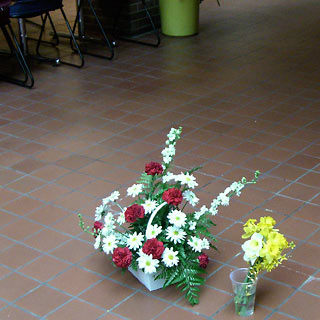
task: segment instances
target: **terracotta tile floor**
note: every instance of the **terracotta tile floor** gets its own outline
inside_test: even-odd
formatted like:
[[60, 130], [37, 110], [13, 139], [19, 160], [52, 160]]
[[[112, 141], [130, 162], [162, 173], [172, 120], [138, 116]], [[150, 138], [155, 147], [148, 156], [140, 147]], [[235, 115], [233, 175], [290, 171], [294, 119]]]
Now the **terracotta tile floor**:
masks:
[[[271, 273], [263, 275], [259, 281], [254, 319], [317, 319], [319, 314], [320, 246], [319, 238], [320, 214], [320, 89], [319, 2], [315, 0], [221, 1], [221, 7], [208, 0], [201, 4], [200, 34], [194, 37], [182, 38], [162, 37], [162, 45], [157, 49], [120, 42], [112, 62], [86, 56], [86, 63], [83, 69], [32, 63], [32, 69], [36, 82], [34, 90], [30, 90], [0, 82], [0, 174], [1, 254], [0, 319], [57, 319], [61, 320], [126, 319], [235, 319], [228, 273], [236, 267], [245, 265], [240, 254], [241, 224], [248, 218], [272, 214], [281, 229], [297, 246], [290, 260]], [[231, 182], [260, 169], [263, 174], [258, 184], [248, 189], [228, 207], [221, 210], [216, 218], [219, 252], [210, 252], [207, 282], [201, 292], [200, 304], [191, 308], [174, 287], [149, 293], [129, 274], [121, 275], [103, 254], [94, 252], [91, 238], [82, 232], [78, 226], [77, 213], [83, 213], [86, 223], [92, 224], [94, 210], [102, 198], [116, 188], [123, 192], [138, 177], [146, 161], [159, 160], [166, 134], [170, 126], [184, 126], [183, 138], [177, 147], [176, 167], [181, 170], [197, 165], [204, 166], [197, 175], [199, 186], [198, 195], [204, 203], [209, 203], [216, 194]], [[69, 15], [73, 3], [68, 3]]]

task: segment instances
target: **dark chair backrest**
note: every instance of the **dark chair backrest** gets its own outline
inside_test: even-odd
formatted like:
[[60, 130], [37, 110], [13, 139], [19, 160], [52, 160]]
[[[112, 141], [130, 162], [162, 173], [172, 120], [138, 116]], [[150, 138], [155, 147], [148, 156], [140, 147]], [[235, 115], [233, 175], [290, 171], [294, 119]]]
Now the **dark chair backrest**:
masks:
[[0, 0], [0, 26], [1, 26], [5, 25], [9, 23], [9, 6], [11, 2], [11, 0]]

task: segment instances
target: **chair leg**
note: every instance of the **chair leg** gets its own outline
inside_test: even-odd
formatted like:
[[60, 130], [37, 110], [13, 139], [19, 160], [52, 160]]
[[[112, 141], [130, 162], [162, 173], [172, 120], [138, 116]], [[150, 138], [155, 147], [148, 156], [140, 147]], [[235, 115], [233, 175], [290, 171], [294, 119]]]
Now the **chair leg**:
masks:
[[156, 39], [155, 43], [148, 42], [139, 40], [137, 39], [119, 36], [116, 35], [117, 27], [119, 19], [121, 14], [122, 8], [123, 7], [122, 3], [119, 4], [119, 8], [117, 16], [114, 22], [113, 29], [113, 35], [118, 39], [126, 41], [135, 43], [154, 47], [158, 47], [159, 46], [161, 41], [159, 32], [155, 26], [154, 22], [150, 13], [146, 5], [146, 4], [145, 0], [141, 0], [143, 8], [145, 12], [150, 24], [152, 29], [152, 33], [155, 35]]
[[[84, 54], [90, 55], [96, 57], [110, 60], [113, 59], [114, 55], [113, 43], [111, 42], [107, 36], [105, 31], [97, 15], [91, 0], [87, 0], [91, 11], [94, 17], [99, 29], [103, 39], [99, 40], [87, 37], [85, 35], [81, 35], [79, 36], [79, 40], [95, 42], [96, 43], [102, 43], [107, 48], [110, 53], [108, 56], [106, 56], [87, 51], [82, 50]], [[83, 4], [83, 0], [78, 1], [78, 7], [75, 21], [72, 29], [73, 33], [74, 33], [78, 25], [79, 28], [79, 22], [80, 12], [82, 9]]]
[[10, 24], [8, 26], [10, 33], [10, 35], [5, 26], [1, 26], [1, 28], [8, 44], [11, 52], [14, 52], [24, 75], [24, 80], [21, 80], [7, 76], [3, 75], [0, 75], [0, 79], [25, 87], [30, 88], [32, 88], [34, 84], [34, 79], [26, 61], [23, 54], [21, 50], [17, 39], [14, 33]]
[[[65, 61], [64, 61], [59, 58], [54, 59], [50, 58], [44, 57], [40, 54], [40, 46], [42, 42], [43, 44], [42, 37], [44, 32], [47, 19], [51, 20], [50, 14], [48, 11], [44, 16], [42, 25], [36, 48], [36, 50], [37, 56], [34, 58], [38, 59], [43, 60], [54, 63], [56, 65], [60, 64], [59, 63], [77, 67], [80, 68], [84, 65], [84, 59], [71, 28], [64, 11], [62, 7], [61, 6], [60, 10], [64, 19], [70, 34], [73, 43], [79, 56], [81, 61], [80, 64], [75, 64]], [[52, 19], [51, 21], [52, 25], [53, 25]]]

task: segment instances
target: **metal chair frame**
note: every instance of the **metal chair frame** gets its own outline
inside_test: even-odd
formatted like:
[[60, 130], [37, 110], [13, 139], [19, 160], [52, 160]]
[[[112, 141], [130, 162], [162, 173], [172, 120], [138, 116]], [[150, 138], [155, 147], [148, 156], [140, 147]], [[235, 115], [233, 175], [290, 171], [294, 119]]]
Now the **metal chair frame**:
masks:
[[[34, 79], [29, 67], [21, 50], [17, 39], [14, 33], [9, 20], [8, 23], [2, 24], [0, 27], [8, 44], [11, 54], [15, 55], [23, 72], [24, 77], [23, 81], [17, 78], [10, 77], [7, 75], [0, 74], [0, 79], [5, 81], [25, 87], [32, 88], [34, 84]], [[1, 52], [2, 55], [10, 55], [7, 53]], [[9, 18], [9, 13], [8, 16]]]

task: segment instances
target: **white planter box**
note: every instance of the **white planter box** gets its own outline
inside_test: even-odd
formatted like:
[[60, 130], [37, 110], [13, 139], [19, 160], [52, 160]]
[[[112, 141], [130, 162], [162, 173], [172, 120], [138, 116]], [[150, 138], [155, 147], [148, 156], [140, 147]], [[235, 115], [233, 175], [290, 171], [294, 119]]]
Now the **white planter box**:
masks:
[[154, 280], [153, 276], [157, 274], [147, 274], [143, 272], [143, 271], [139, 269], [136, 271], [129, 267], [128, 270], [150, 291], [153, 291], [162, 288], [165, 282], [165, 280], [164, 279], [160, 279]]

